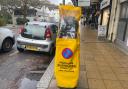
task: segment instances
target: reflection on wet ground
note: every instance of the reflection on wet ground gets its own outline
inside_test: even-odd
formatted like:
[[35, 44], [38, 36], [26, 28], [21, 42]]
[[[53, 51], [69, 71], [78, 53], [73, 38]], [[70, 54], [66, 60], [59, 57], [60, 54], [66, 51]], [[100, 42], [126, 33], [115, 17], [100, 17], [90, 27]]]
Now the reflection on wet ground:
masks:
[[53, 59], [53, 55], [52, 57], [50, 57], [45, 53], [35, 52], [29, 51], [25, 51], [22, 53], [16, 52], [18, 51], [14, 49], [14, 50], [11, 51], [6, 53], [0, 52], [0, 89], [36, 89], [36, 86], [38, 82], [43, 75], [43, 74], [49, 65], [52, 59]]
[[44, 64], [46, 65], [41, 65], [37, 67], [35, 68], [37, 69], [31, 69], [33, 70], [29, 71], [29, 73], [24, 76], [20, 81], [19, 88], [17, 89], [37, 89], [36, 86], [38, 82], [41, 78], [43, 75], [43, 74], [48, 66], [49, 65]]
[[37, 89], [36, 86], [38, 82], [42, 76], [44, 74], [27, 74], [27, 76], [22, 79], [21, 78], [21, 82], [19, 86], [19, 89]]
[[21, 85], [19, 89], [36, 89], [36, 86], [38, 81], [34, 80], [31, 80], [27, 78], [23, 78], [25, 79], [22, 79]]

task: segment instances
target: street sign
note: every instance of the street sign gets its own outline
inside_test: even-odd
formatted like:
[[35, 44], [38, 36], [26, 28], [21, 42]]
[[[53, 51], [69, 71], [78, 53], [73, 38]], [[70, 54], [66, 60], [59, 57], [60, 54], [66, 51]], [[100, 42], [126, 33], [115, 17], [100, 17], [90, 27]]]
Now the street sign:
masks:
[[100, 25], [98, 27], [98, 37], [106, 37], [107, 27], [108, 26], [104, 26]]
[[78, 0], [78, 6], [86, 7], [87, 5], [87, 7], [90, 6], [90, 0]]
[[73, 55], [73, 53], [71, 49], [67, 48], [65, 48], [62, 53], [62, 56], [66, 59], [68, 59], [72, 57]]
[[[55, 62], [55, 68], [54, 70], [57, 83], [58, 88], [59, 87], [62, 87], [66, 89], [70, 89], [69, 88], [73, 89], [78, 86], [77, 85], [79, 79], [80, 65], [80, 36], [79, 32], [80, 32], [78, 26], [79, 28], [79, 24], [78, 24], [81, 17], [81, 8], [79, 7], [75, 7], [72, 5], [61, 5], [59, 6], [60, 16], [60, 27], [58, 35], [56, 39], [56, 45]], [[72, 38], [74, 31], [77, 36], [76, 36]], [[77, 27], [74, 27], [75, 26]]]
[[103, 0], [100, 5], [100, 9], [102, 9], [110, 5], [110, 0]]

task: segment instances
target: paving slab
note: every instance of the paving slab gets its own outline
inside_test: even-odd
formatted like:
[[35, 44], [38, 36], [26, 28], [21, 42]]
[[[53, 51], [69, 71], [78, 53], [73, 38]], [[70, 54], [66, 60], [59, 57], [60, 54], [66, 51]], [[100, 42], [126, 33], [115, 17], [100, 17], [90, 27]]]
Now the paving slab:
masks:
[[[80, 54], [80, 75], [77, 88], [75, 89], [128, 89], [128, 56], [117, 48], [115, 44], [111, 43], [110, 43], [107, 41], [99, 41], [97, 38], [97, 31], [93, 30], [87, 26], [85, 27], [82, 26], [81, 29], [81, 37]], [[53, 77], [48, 88], [49, 89], [59, 89], [57, 86], [55, 78]]]

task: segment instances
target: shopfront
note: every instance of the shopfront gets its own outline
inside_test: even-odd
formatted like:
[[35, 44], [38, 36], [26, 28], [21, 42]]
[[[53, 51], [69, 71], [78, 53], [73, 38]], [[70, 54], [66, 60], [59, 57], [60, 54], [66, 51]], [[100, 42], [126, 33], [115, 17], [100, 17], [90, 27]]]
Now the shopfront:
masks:
[[123, 50], [124, 51], [127, 53], [128, 53], [128, 1], [126, 0], [120, 0], [120, 7], [121, 5], [120, 14], [119, 21], [118, 25], [117, 32], [116, 44], [118, 44]]
[[101, 13], [101, 20], [100, 25], [105, 26], [106, 26], [107, 30], [106, 36], [107, 38], [109, 24], [110, 14], [111, 6], [110, 8], [111, 4], [110, 6], [111, 2], [110, 1], [112, 0], [103, 0], [100, 5]]

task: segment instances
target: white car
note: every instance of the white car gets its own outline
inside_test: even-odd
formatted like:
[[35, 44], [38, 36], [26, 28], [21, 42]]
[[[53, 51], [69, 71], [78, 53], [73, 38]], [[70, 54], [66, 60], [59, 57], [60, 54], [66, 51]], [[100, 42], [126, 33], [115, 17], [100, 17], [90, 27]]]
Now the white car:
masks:
[[10, 30], [6, 28], [0, 28], [0, 49], [5, 52], [10, 51], [12, 48], [15, 42], [15, 38], [14, 35], [11, 30]]
[[54, 23], [42, 22], [35, 21], [33, 22], [28, 22], [25, 26], [21, 28], [19, 33], [20, 33], [17, 39], [17, 48], [19, 52], [24, 52], [22, 51], [27, 50], [38, 51], [47, 52], [51, 55], [53, 53], [55, 46], [55, 42], [58, 28]]

